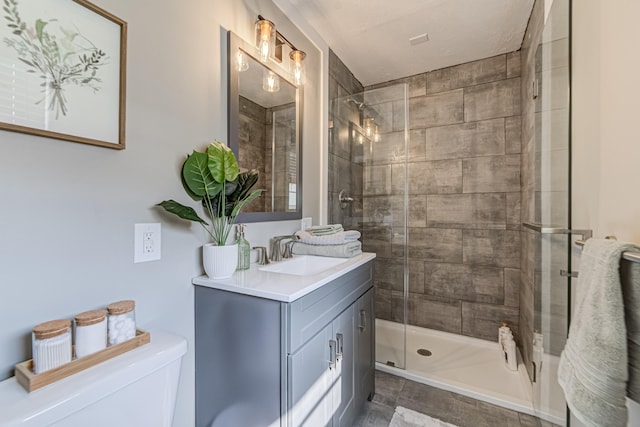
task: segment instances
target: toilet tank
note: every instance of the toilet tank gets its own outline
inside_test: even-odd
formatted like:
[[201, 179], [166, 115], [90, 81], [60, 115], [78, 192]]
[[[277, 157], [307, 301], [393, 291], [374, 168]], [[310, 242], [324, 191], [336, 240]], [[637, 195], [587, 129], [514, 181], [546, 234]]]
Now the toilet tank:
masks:
[[128, 352], [30, 393], [20, 386], [14, 377], [0, 382], [0, 427], [18, 426], [23, 427], [86, 427], [170, 427], [172, 423], [180, 371], [181, 360], [187, 349], [186, 339], [178, 336], [161, 332], [151, 331], [151, 342]]

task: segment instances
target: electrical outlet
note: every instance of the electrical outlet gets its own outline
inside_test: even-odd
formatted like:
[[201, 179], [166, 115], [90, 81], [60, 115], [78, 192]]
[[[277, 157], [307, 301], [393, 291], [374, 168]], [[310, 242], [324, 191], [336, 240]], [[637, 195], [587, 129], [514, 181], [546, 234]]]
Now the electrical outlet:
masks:
[[161, 258], [161, 223], [142, 223], [140, 224], [135, 224], [134, 231], [134, 263], [138, 263], [157, 260]]
[[143, 253], [146, 254], [150, 254], [154, 252], [154, 233], [150, 231], [146, 231], [148, 232], [143, 232]]

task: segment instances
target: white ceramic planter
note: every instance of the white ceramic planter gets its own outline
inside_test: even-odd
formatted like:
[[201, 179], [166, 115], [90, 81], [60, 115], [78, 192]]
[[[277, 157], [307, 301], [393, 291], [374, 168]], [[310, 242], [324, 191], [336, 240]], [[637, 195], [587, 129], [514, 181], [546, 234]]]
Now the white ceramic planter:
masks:
[[207, 276], [211, 279], [222, 279], [231, 277], [236, 270], [238, 259], [238, 251], [237, 244], [221, 246], [218, 246], [212, 243], [208, 243], [203, 246], [203, 266]]

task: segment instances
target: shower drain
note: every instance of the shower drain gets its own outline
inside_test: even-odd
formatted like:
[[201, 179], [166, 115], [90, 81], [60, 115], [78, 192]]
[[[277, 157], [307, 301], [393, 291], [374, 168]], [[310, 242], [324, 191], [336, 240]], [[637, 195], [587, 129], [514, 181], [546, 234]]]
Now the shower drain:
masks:
[[424, 356], [431, 356], [432, 354], [432, 352], [426, 349], [418, 349], [417, 352], [419, 355]]

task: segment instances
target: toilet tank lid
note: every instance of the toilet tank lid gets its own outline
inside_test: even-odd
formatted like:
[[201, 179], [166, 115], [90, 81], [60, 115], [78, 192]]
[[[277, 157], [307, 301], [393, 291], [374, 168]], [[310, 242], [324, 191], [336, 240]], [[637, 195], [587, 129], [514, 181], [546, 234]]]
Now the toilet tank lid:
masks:
[[[45, 416], [48, 412], [69, 413], [80, 409], [152, 373], [181, 358], [187, 352], [187, 343], [185, 338], [164, 332], [151, 330], [151, 343], [142, 346], [30, 393], [20, 386], [14, 376], [0, 383], [0, 427], [19, 425], [43, 425], [40, 416]], [[35, 424], [24, 424], [27, 419]]]

